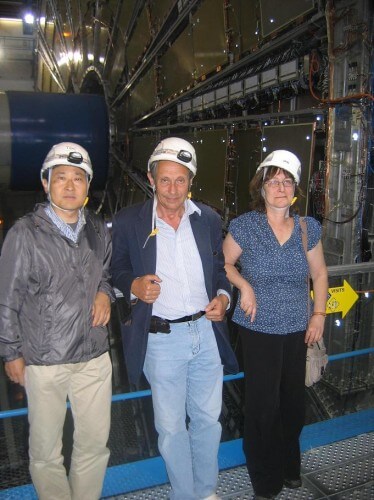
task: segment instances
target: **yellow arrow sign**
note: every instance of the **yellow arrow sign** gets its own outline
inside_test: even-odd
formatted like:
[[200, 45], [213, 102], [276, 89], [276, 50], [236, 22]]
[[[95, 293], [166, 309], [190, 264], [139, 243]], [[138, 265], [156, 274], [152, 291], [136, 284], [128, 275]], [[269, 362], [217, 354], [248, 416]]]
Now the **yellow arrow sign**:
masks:
[[326, 313], [331, 314], [331, 313], [342, 312], [342, 318], [344, 318], [348, 312], [358, 299], [358, 295], [352, 288], [346, 280], [343, 281], [343, 286], [331, 288], [328, 289], [329, 294], [326, 306]]

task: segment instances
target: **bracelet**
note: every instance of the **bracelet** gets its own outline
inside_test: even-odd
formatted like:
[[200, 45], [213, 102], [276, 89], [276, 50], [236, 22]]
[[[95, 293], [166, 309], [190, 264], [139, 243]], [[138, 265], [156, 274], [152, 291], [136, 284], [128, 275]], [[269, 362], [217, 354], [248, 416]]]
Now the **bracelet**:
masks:
[[313, 311], [312, 316], [316, 315], [320, 315], [325, 317], [328, 315], [324, 312], [314, 312]]

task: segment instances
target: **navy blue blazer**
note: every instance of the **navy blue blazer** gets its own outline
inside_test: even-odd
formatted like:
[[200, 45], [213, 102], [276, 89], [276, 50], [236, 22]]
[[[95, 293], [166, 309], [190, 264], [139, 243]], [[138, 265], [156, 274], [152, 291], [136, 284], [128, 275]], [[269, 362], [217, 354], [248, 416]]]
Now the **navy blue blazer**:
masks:
[[[113, 248], [111, 273], [114, 286], [120, 290], [126, 299], [130, 300], [130, 288], [134, 279], [143, 275], [156, 273], [156, 236], [148, 237], [152, 230], [152, 220], [153, 198], [143, 203], [124, 208], [117, 213], [113, 219], [112, 236], [112, 244]], [[207, 294], [210, 301], [216, 296], [218, 289], [224, 289], [231, 295], [231, 287], [227, 279], [224, 267], [224, 260], [222, 250], [222, 233], [221, 220], [218, 214], [204, 204], [194, 202], [201, 209], [201, 215], [195, 212], [190, 215], [191, 226], [201, 258]], [[137, 384], [142, 374], [147, 345], [149, 328], [152, 311], [152, 305], [139, 300], [131, 309], [131, 315], [125, 323], [121, 325], [124, 353], [130, 382]], [[230, 345], [226, 321], [212, 323], [218, 347], [224, 368], [228, 373], [237, 373], [239, 369], [236, 357]]]

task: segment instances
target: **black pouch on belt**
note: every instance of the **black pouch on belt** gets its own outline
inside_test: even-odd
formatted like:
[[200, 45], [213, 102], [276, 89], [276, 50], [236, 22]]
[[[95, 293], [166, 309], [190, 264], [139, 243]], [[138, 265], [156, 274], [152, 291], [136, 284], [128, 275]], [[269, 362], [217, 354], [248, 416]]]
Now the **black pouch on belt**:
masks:
[[170, 325], [168, 320], [154, 316], [152, 316], [151, 319], [149, 331], [151, 333], [170, 333]]

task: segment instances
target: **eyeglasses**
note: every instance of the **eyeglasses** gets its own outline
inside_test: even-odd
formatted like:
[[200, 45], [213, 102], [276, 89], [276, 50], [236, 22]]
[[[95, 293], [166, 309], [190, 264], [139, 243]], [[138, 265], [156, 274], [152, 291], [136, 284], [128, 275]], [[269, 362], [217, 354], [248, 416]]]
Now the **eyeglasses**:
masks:
[[192, 154], [188, 151], [184, 150], [180, 150], [177, 155], [177, 159], [178, 159], [186, 163], [189, 163], [192, 159]]
[[287, 178], [281, 181], [276, 179], [272, 179], [268, 181], [265, 182], [266, 185], [271, 188], [279, 188], [282, 183], [284, 188], [289, 188], [293, 187], [295, 183], [294, 182], [292, 179], [288, 178]]

